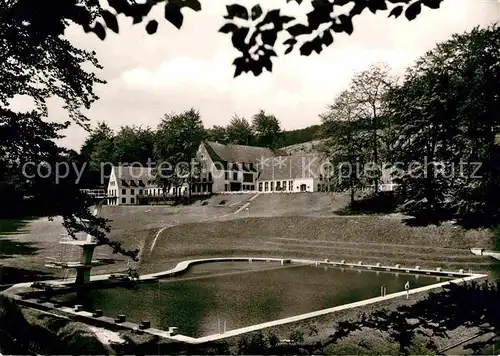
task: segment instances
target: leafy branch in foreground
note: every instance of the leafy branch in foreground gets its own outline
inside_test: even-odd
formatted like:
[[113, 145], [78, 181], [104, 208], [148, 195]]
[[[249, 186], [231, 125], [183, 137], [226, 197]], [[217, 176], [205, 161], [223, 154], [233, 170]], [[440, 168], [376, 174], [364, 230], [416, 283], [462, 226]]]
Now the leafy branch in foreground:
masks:
[[[67, 40], [60, 35], [68, 25], [67, 19], [80, 16], [80, 21], [89, 20], [96, 16], [99, 3], [93, 0], [87, 1], [85, 11], [74, 1], [22, 1], [4, 1], [0, 13], [0, 107], [0, 197], [18, 209], [49, 217], [62, 216], [68, 233], [72, 236], [81, 231], [95, 235], [99, 244], [109, 245], [116, 251], [136, 259], [137, 251], [128, 251], [118, 242], [111, 241], [106, 234], [110, 230], [106, 220], [92, 216], [89, 207], [95, 203], [89, 197], [80, 192], [75, 174], [61, 174], [57, 168], [70, 163], [69, 151], [57, 145], [54, 141], [62, 138], [61, 132], [73, 122], [88, 129], [88, 120], [82, 109], [89, 109], [98, 98], [94, 91], [94, 84], [105, 84], [94, 71], [102, 69], [94, 53], [76, 48]], [[71, 121], [60, 123], [50, 122], [46, 101], [54, 96], [59, 98]], [[10, 106], [11, 100], [19, 96], [32, 98], [34, 109], [27, 111], [15, 111]], [[87, 218], [91, 224], [82, 223]]]
[[[298, 45], [301, 55], [308, 56], [313, 52], [319, 53], [334, 42], [333, 33], [352, 34], [354, 30], [353, 19], [367, 10], [374, 14], [380, 11], [389, 11], [388, 16], [398, 18], [403, 14], [409, 21], [413, 20], [421, 13], [422, 7], [438, 9], [443, 0], [311, 0], [313, 9], [307, 14], [307, 24], [302, 24], [293, 16], [282, 15], [280, 9], [272, 9], [264, 12], [258, 3], [249, 9], [239, 4], [227, 5], [226, 24], [220, 28], [219, 32], [231, 35], [232, 46], [242, 54], [234, 60], [235, 70], [235, 77], [244, 72], [252, 72], [256, 77], [265, 70], [272, 71], [271, 57], [277, 56], [275, 49], [279, 33], [286, 32], [288, 36], [281, 44], [287, 46], [285, 54], [291, 53]], [[17, 0], [0, 12], [0, 21], [15, 21], [22, 23], [40, 38], [50, 35], [62, 34], [68, 21], [81, 25], [85, 32], [93, 32], [103, 41], [106, 37], [107, 29], [119, 34], [118, 14], [132, 19], [133, 24], [145, 23], [146, 33], [153, 34], [157, 32], [159, 25], [157, 21], [147, 18], [154, 6], [163, 6], [165, 19], [180, 30], [184, 22], [184, 7], [199, 13], [202, 9], [199, 0], [149, 0], [139, 3], [132, 0], [107, 0], [108, 8], [102, 8], [97, 0], [48, 0], [44, 1], [34, 0]], [[287, 3], [294, 2], [301, 4], [303, 0], [287, 0]], [[344, 6], [352, 8], [348, 11], [342, 11]]]
[[[388, 333], [399, 345], [400, 354], [408, 354], [416, 336], [420, 335], [428, 338], [427, 348], [432, 351], [437, 349], [432, 337], [448, 337], [448, 331], [454, 330], [461, 326], [476, 327], [483, 333], [491, 332], [496, 336], [500, 326], [500, 306], [498, 302], [500, 295], [499, 285], [487, 282], [481, 284], [473, 282], [462, 285], [451, 283], [443, 287], [443, 291], [431, 293], [425, 298], [412, 305], [399, 306], [395, 311], [382, 310], [369, 315], [363, 315], [360, 320], [352, 322], [348, 321], [338, 323], [336, 330], [329, 343], [336, 342], [356, 331], [366, 328], [381, 330]], [[473, 343], [467, 346], [476, 352], [494, 341], [494, 337], [489, 340]]]

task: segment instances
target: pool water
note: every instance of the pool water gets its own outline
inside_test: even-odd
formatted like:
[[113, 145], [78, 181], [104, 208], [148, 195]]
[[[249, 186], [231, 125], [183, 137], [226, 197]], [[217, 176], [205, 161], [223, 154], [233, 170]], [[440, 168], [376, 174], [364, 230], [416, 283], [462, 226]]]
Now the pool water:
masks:
[[118, 288], [91, 291], [83, 300], [71, 295], [63, 297], [67, 302], [82, 304], [87, 310], [102, 309], [106, 316], [114, 317], [118, 314], [125, 314], [128, 321], [137, 322], [149, 320], [152, 326], [162, 330], [172, 326], [178, 327], [180, 334], [199, 337], [217, 333], [223, 329], [224, 321], [229, 330], [319, 310], [379, 296], [381, 286], [385, 285], [388, 294], [404, 290], [405, 283], [409, 281], [411, 289], [445, 281], [451, 279], [426, 275], [398, 274], [357, 269], [294, 264], [282, 267], [272, 263], [264, 263], [221, 262], [193, 266], [187, 272], [176, 278], [162, 280], [158, 283], [141, 284], [134, 289]]

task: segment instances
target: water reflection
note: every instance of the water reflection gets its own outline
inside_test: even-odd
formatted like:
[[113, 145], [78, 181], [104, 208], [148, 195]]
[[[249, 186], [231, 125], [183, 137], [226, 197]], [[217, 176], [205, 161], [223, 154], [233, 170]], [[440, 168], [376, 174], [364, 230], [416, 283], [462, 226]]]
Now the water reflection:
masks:
[[[121, 289], [110, 289], [91, 292], [83, 303], [89, 309], [102, 309], [105, 315], [114, 316], [120, 313], [126, 314], [128, 320], [139, 322], [145, 319], [150, 320], [153, 327], [166, 328], [173, 326], [178, 327], [180, 333], [197, 337], [217, 333], [222, 329], [221, 323], [226, 322], [228, 330], [327, 308], [379, 296], [382, 284], [386, 286], [386, 294], [403, 291], [405, 283], [409, 281], [412, 289], [435, 283], [437, 278], [433, 276], [407, 274], [364, 270], [317, 266], [292, 265], [278, 268], [271, 264], [260, 264], [254, 263], [220, 263], [195, 266], [178, 280], [170, 280], [155, 284], [145, 284], [134, 290]], [[440, 281], [450, 279], [441, 277]], [[247, 268], [247, 273], [241, 273]]]

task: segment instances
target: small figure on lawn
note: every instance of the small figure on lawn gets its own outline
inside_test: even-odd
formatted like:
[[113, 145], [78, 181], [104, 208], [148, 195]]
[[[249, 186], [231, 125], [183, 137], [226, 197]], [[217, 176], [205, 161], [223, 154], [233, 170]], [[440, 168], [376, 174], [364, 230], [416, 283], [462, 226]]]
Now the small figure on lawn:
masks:
[[132, 261], [129, 259], [127, 262], [127, 273], [129, 277], [132, 281], [136, 281], [139, 279], [139, 275], [135, 266], [133, 266]]

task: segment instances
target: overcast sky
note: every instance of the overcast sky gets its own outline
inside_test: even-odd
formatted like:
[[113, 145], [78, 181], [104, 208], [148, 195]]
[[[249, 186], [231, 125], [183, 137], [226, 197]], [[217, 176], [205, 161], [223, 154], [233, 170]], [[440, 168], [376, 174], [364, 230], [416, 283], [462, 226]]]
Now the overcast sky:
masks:
[[[462, 32], [478, 25], [486, 25], [499, 19], [499, 0], [445, 0], [439, 10], [424, 9], [416, 20], [409, 22], [403, 17], [387, 19], [388, 11], [375, 15], [367, 11], [355, 19], [353, 36], [335, 34], [335, 43], [318, 55], [314, 53], [308, 58], [290, 54], [274, 60], [273, 73], [265, 73], [259, 77], [249, 74], [233, 79], [234, 68], [231, 64], [237, 53], [232, 47], [229, 36], [216, 32], [224, 22], [225, 5], [236, 2], [251, 7], [257, 1], [233, 0], [202, 0], [202, 11], [197, 13], [184, 8], [184, 25], [180, 31], [163, 19], [162, 9], [158, 8], [153, 14], [160, 24], [158, 31], [154, 36], [147, 35], [143, 24], [132, 26], [130, 19], [119, 17], [120, 34], [109, 33], [104, 43], [93, 34], [86, 34], [78, 27], [70, 28], [66, 36], [78, 47], [96, 51], [104, 69], [100, 75], [109, 82], [96, 88], [100, 99], [89, 112], [92, 122], [105, 121], [115, 130], [122, 125], [141, 125], [155, 128], [164, 113], [181, 111], [193, 107], [199, 110], [205, 127], [227, 124], [234, 113], [249, 118], [261, 108], [276, 115], [285, 129], [296, 129], [319, 123], [318, 115], [348, 83], [353, 73], [365, 69], [373, 62], [386, 61], [398, 75], [416, 59], [439, 42], [445, 40], [453, 33]], [[282, 8], [282, 12], [295, 15], [308, 12], [309, 4], [286, 4], [285, 0], [261, 0], [263, 8]], [[78, 151], [87, 133], [74, 125], [66, 131], [67, 136], [61, 143]], [[51, 107], [51, 116], [61, 120], [66, 119], [56, 102]]]

